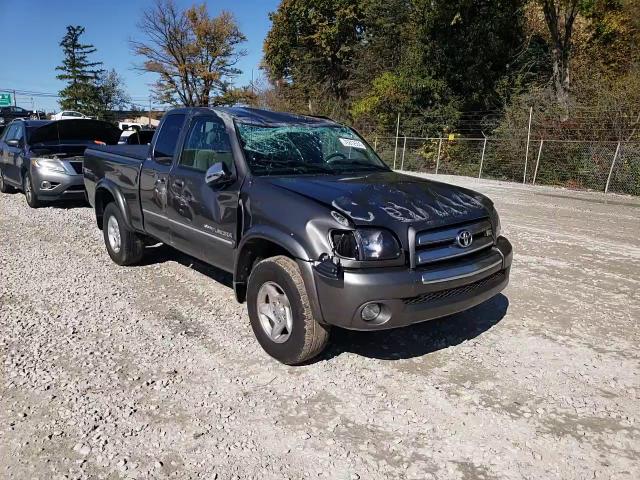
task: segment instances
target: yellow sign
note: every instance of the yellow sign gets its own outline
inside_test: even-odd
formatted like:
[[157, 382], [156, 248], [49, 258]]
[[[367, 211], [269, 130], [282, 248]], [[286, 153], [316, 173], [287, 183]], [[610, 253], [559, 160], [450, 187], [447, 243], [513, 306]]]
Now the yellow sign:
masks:
[[455, 134], [453, 133], [449, 133], [448, 138], [449, 141], [451, 141], [455, 140]]

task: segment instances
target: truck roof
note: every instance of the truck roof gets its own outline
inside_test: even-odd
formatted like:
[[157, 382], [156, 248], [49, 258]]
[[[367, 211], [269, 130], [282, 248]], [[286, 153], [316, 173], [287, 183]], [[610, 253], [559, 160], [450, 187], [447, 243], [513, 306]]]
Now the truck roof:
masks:
[[[242, 123], [257, 125], [268, 126], [303, 125], [308, 126], [335, 126], [339, 124], [328, 118], [309, 116], [283, 112], [279, 112], [243, 106], [235, 106], [233, 107], [212, 107], [209, 109], [218, 113], [225, 114]], [[208, 110], [205, 106], [197, 109]], [[180, 110], [188, 111], [192, 109], [185, 108]]]

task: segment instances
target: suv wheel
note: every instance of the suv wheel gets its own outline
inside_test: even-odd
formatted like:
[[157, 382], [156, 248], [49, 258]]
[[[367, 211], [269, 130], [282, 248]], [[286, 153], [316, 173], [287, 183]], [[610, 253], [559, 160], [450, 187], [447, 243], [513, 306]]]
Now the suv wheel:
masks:
[[27, 171], [23, 178], [23, 190], [28, 205], [32, 208], [39, 208], [42, 204], [34, 190], [30, 175]]
[[0, 192], [3, 193], [10, 193], [14, 192], [14, 188], [6, 183], [5, 184], [4, 175], [1, 169], [0, 170]]
[[144, 252], [144, 245], [142, 240], [139, 235], [127, 228], [121, 213], [116, 204], [112, 202], [108, 204], [104, 211], [103, 220], [103, 231], [106, 248], [110, 256], [114, 262], [120, 265], [131, 265], [140, 261]]
[[329, 328], [317, 322], [312, 313], [304, 283], [297, 264], [294, 260], [284, 256], [277, 256], [260, 261], [252, 270], [248, 283], [247, 298], [249, 315], [253, 331], [259, 343], [269, 355], [285, 364], [293, 365], [302, 363], [315, 357], [325, 348], [329, 338]]

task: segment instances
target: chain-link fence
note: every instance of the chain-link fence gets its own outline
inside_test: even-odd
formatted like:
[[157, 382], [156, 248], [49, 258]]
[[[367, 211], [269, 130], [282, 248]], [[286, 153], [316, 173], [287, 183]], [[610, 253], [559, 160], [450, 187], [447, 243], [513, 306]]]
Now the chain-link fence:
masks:
[[640, 143], [628, 142], [616, 142], [531, 139], [461, 138], [374, 137], [369, 140], [380, 156], [395, 169], [417, 172], [462, 175], [534, 184], [553, 185], [579, 189], [586, 189], [640, 195]]

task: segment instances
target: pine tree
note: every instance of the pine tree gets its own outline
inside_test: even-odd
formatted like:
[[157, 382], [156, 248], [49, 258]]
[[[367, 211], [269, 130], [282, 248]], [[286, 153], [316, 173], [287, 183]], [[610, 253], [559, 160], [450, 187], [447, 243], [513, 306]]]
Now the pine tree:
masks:
[[62, 72], [55, 78], [67, 81], [67, 86], [59, 92], [61, 97], [60, 104], [63, 109], [78, 110], [87, 114], [95, 114], [99, 104], [99, 98], [97, 80], [104, 70], [98, 68], [103, 62], [90, 62], [88, 56], [95, 53], [96, 49], [93, 45], [80, 43], [80, 38], [86, 30], [83, 26], [71, 26], [67, 26], [67, 32], [60, 43], [64, 53], [64, 59], [61, 66], [55, 68]]

